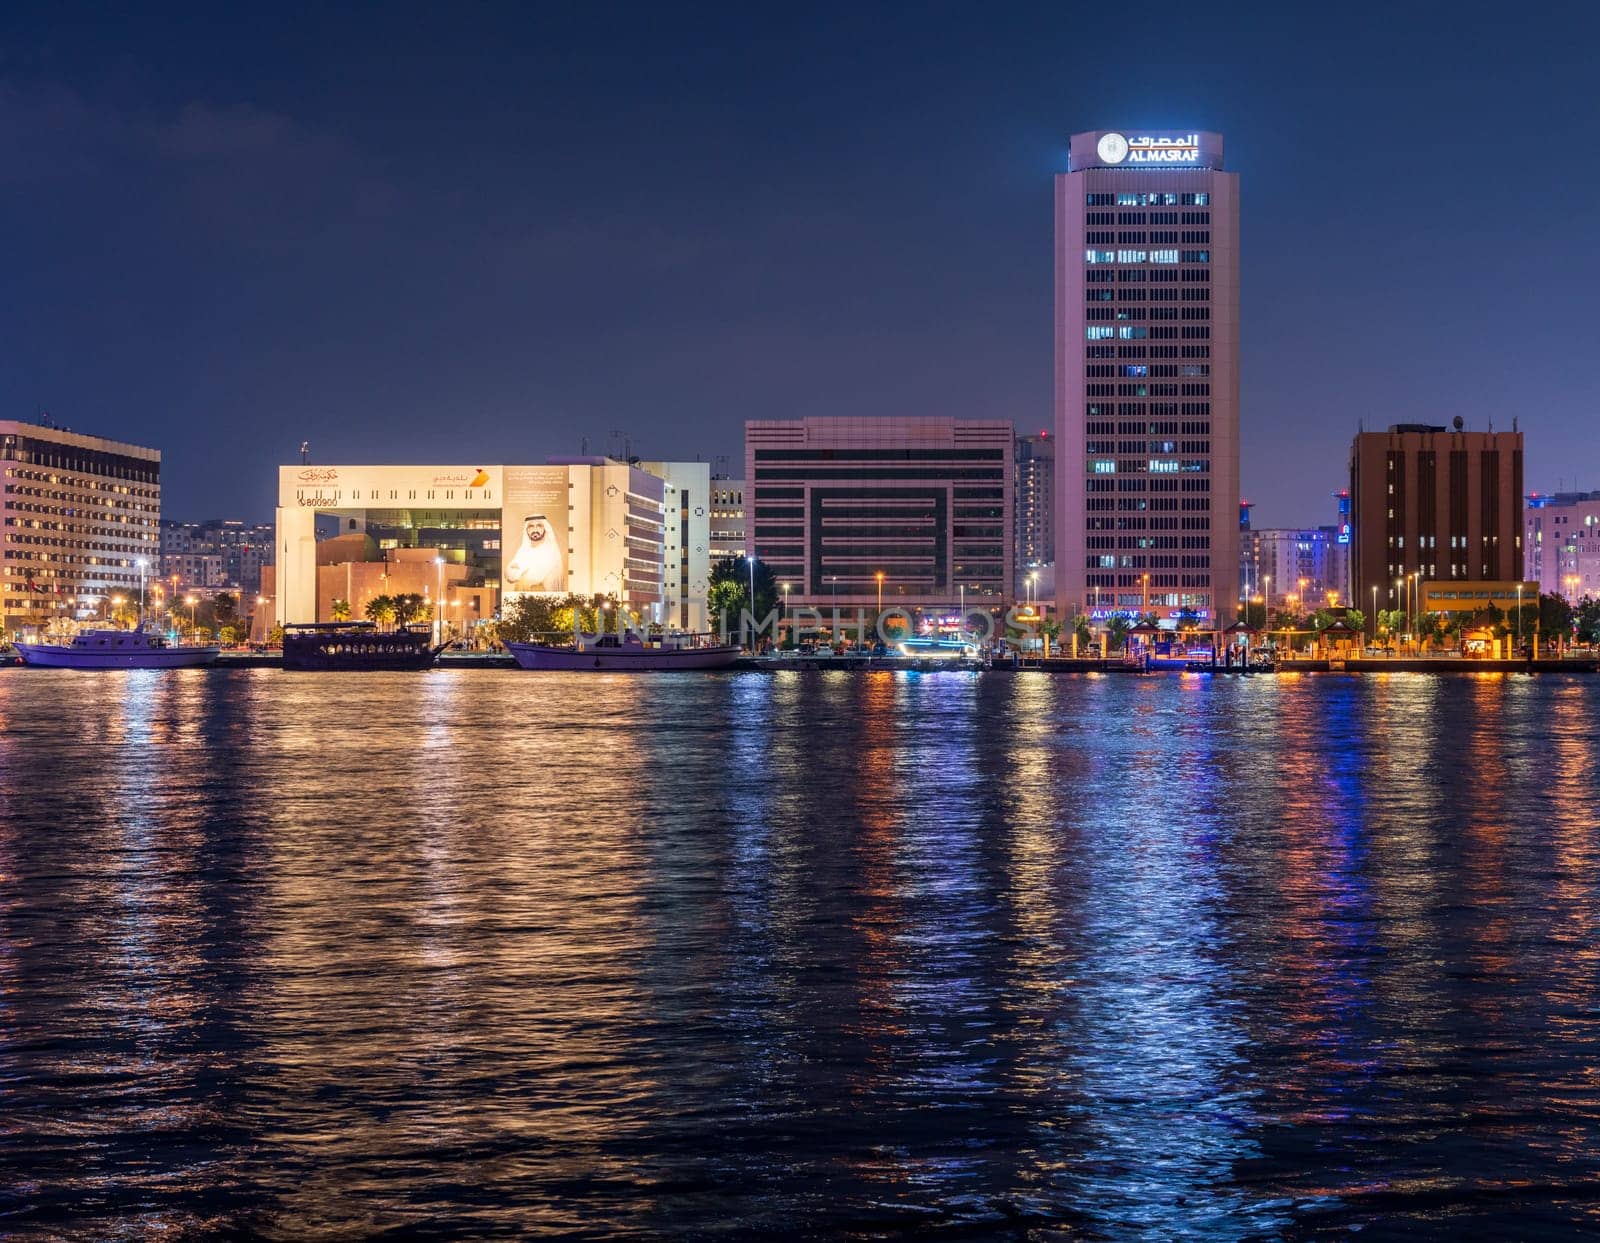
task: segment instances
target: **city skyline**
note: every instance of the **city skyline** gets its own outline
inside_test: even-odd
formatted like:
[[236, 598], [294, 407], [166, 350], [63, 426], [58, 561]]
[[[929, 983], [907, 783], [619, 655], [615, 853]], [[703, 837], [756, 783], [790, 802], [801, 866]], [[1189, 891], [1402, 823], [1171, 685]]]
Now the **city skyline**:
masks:
[[[1072, 132], [1105, 125], [1219, 130], [1245, 183], [1241, 277], [1242, 484], [1264, 526], [1313, 523], [1355, 427], [1464, 419], [1477, 431], [1519, 417], [1529, 436], [1529, 488], [1576, 490], [1600, 483], [1600, 451], [1571, 445], [1595, 407], [1595, 382], [1565, 364], [1585, 348], [1582, 314], [1600, 258], [1578, 245], [1597, 175], [1579, 163], [1534, 160], [1538, 178], [1486, 176], [1487, 162], [1574, 140], [1595, 112], [1581, 63], [1594, 13], [1571, 9], [1560, 43], [1528, 50], [1483, 15], [1370, 9], [1326, 29], [1315, 15], [1281, 14], [1243, 31], [1170, 8], [1151, 15], [1164, 34], [1130, 60], [1091, 53], [1062, 14], [1011, 13], [908, 22], [891, 14], [715, 15], [699, 27], [486, 9], [441, 28], [413, 9], [373, 22], [305, 9], [242, 31], [223, 16], [106, 16], [72, 25], [52, 10], [16, 6], [0, 21], [0, 143], [12, 192], [3, 211], [20, 256], [4, 324], [14, 350], [0, 380], [6, 415], [163, 447], [172, 515], [267, 517], [274, 470], [310, 439], [313, 461], [368, 461], [380, 436], [392, 461], [536, 459], [629, 441], [642, 457], [692, 450], [736, 463], [744, 420], [836, 414], [1010, 419], [1022, 433], [1051, 424], [1051, 189]], [[1343, 90], [1350, 65], [1387, 84], [1378, 93]]]

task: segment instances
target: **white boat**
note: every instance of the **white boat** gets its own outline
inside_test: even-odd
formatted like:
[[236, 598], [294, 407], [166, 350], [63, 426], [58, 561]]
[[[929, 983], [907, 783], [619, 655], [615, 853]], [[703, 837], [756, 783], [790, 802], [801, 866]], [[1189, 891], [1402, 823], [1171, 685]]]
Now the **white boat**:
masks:
[[156, 669], [207, 666], [217, 661], [220, 649], [216, 647], [192, 646], [168, 646], [161, 636], [137, 630], [96, 629], [82, 631], [66, 644], [18, 643], [16, 650], [23, 663], [31, 666], [88, 669]]
[[535, 670], [604, 671], [652, 671], [721, 669], [731, 666], [739, 657], [740, 649], [734, 645], [691, 646], [682, 636], [671, 636], [660, 646], [647, 646], [636, 633], [623, 634], [577, 635], [575, 644], [562, 646], [525, 642], [509, 642], [505, 645], [520, 667]]

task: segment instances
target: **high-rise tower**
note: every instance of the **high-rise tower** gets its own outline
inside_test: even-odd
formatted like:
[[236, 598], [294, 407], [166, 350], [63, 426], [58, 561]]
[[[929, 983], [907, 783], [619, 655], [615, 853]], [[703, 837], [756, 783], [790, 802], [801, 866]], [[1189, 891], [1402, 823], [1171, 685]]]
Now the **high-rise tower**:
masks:
[[1071, 137], [1068, 172], [1056, 176], [1056, 581], [1058, 606], [1105, 616], [1114, 610], [1150, 610], [1167, 619], [1189, 610], [1209, 624], [1231, 623], [1239, 589], [1238, 175], [1223, 171], [1223, 138], [1211, 133], [1092, 131]]

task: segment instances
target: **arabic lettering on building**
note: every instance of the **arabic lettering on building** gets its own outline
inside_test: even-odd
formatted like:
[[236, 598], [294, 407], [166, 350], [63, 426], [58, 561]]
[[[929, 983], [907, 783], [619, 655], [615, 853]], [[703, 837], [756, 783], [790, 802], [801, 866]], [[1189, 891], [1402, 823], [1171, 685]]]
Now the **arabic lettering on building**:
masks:
[[1130, 164], [1161, 163], [1198, 163], [1200, 155], [1199, 134], [1193, 133], [1176, 137], [1143, 135], [1128, 138], [1128, 151], [1126, 162]]
[[338, 471], [334, 468], [306, 468], [298, 472], [298, 480], [303, 483], [321, 483], [338, 481]]

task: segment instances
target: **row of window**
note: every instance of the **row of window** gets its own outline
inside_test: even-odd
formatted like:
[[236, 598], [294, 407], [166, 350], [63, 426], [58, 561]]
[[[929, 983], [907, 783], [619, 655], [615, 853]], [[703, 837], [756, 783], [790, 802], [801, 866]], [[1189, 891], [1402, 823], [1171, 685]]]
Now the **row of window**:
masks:
[[1174, 248], [1142, 249], [1098, 249], [1091, 246], [1085, 250], [1085, 262], [1092, 265], [1110, 263], [1129, 264], [1133, 263], [1176, 264], [1181, 263], [1198, 264], [1211, 262], [1209, 250], [1183, 250]]
[[[1137, 306], [1112, 308], [1091, 306], [1085, 310], [1085, 319], [1092, 322], [1101, 321], [1143, 322], [1147, 320], [1170, 320], [1174, 319], [1206, 321], [1210, 319], [1210, 307], [1193, 307], [1173, 308]], [[1209, 339], [1209, 331], [1193, 333], [1186, 329], [1180, 335], [1185, 338]]]
[[1097, 556], [1091, 555], [1086, 562], [1086, 568], [1095, 569], [1116, 568], [1127, 569], [1164, 568], [1205, 569], [1210, 565], [1210, 556], [1202, 554], [1192, 554], [1177, 556], [1157, 554], [1104, 554]]
[[[1092, 517], [1085, 520], [1086, 530], [1127, 531], [1162, 530], [1187, 530], [1206, 531], [1210, 529], [1210, 520], [1208, 516], [1186, 517], [1124, 517]], [[1096, 508], [1102, 510], [1109, 507], [1103, 502], [1097, 502]]]
[[1113, 193], [1099, 192], [1086, 195], [1086, 207], [1118, 206], [1205, 206], [1209, 204], [1209, 192], [1123, 192]]

